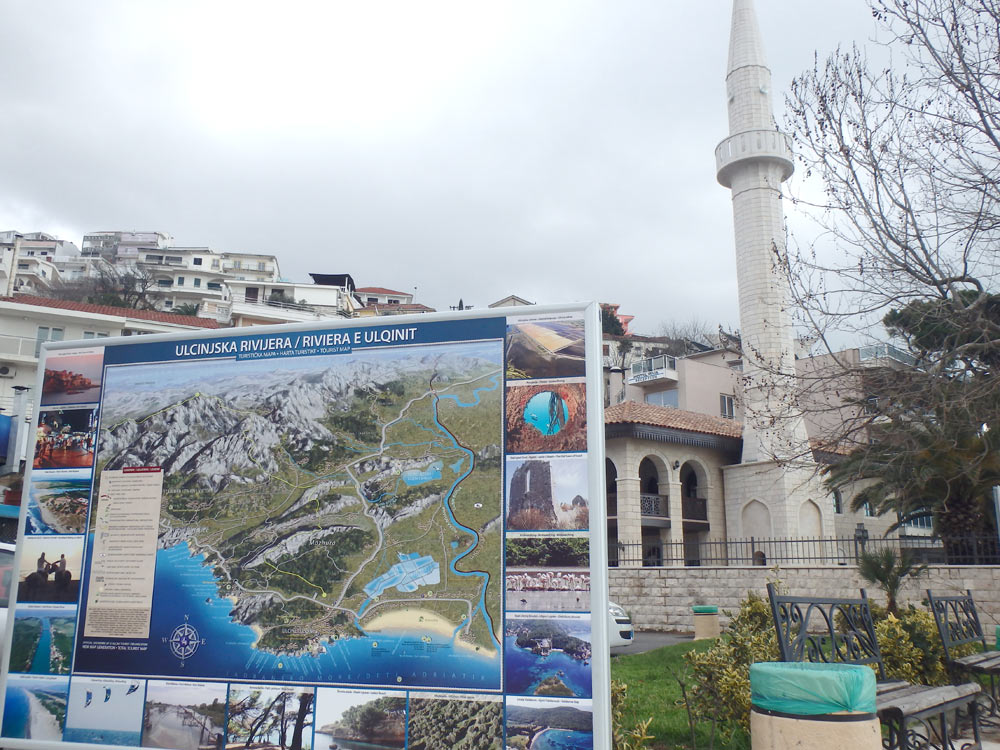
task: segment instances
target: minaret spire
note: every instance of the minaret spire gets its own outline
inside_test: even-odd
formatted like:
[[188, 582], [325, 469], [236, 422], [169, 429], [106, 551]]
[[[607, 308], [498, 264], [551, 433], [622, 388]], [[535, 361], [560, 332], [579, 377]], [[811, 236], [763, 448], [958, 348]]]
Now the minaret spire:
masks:
[[716, 149], [719, 182], [732, 190], [744, 373], [744, 423], [743, 462], [796, 457], [807, 452], [807, 440], [802, 420], [794, 406], [794, 335], [788, 310], [788, 280], [779, 259], [785, 248], [784, 216], [781, 201], [781, 185], [794, 171], [789, 141], [775, 126], [771, 100], [771, 76], [766, 61], [752, 0], [734, 0], [726, 82], [730, 135]]
[[742, 462], [725, 467], [727, 534], [739, 537], [805, 536], [816, 537], [833, 535], [833, 513], [822, 499], [827, 493], [818, 480], [811, 461], [805, 423], [796, 402], [795, 339], [789, 307], [790, 289], [784, 262], [785, 230], [780, 185], [793, 174], [793, 162], [789, 141], [775, 126], [771, 96], [771, 78], [751, 0], [734, 0], [726, 82], [730, 134], [716, 149], [718, 181], [732, 193], [743, 368], [741, 401], [744, 413]]

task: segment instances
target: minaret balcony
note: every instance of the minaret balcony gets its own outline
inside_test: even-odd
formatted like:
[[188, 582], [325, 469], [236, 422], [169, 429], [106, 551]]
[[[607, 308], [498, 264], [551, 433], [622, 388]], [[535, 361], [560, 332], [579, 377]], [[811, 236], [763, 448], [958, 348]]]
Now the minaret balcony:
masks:
[[725, 187], [731, 187], [732, 174], [742, 164], [752, 161], [771, 161], [782, 167], [782, 181], [788, 179], [794, 170], [793, 155], [789, 138], [778, 130], [751, 130], [731, 136], [721, 142], [716, 149], [717, 181]]

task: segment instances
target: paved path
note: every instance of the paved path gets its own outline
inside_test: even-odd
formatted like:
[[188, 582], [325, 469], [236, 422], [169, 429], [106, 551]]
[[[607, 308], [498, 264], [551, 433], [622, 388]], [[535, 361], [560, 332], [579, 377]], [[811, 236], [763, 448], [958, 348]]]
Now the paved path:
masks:
[[636, 632], [633, 641], [630, 645], [611, 649], [611, 656], [642, 653], [665, 646], [693, 640], [693, 635], [689, 634], [654, 632]]

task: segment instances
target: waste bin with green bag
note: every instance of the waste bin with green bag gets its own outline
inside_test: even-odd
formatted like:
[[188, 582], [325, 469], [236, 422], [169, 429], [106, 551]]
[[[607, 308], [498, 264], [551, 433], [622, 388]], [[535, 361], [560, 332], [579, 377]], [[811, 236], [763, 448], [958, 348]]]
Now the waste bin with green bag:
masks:
[[835, 735], [835, 745], [853, 750], [881, 750], [880, 724], [876, 712], [876, 674], [867, 666], [846, 664], [763, 662], [751, 665], [750, 672], [751, 698], [751, 750], [828, 750]]

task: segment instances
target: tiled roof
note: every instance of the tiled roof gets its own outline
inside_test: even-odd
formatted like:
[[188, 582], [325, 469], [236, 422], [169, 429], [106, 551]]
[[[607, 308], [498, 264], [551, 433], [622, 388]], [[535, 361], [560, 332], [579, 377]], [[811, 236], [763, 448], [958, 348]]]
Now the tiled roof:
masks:
[[380, 294], [387, 295], [408, 296], [408, 293], [402, 292], [380, 287], [362, 287], [354, 289], [356, 292], [361, 293]]
[[12, 297], [0, 297], [0, 302], [7, 302], [80, 312], [134, 319], [177, 325], [215, 329], [220, 327], [217, 321], [199, 317], [162, 312], [154, 310], [144, 310], [104, 305], [97, 305], [73, 301], [55, 299], [26, 295], [16, 295]]
[[737, 439], [742, 436], [742, 424], [734, 420], [677, 409], [630, 401], [626, 401], [605, 409], [605, 424], [627, 423], [640, 424], [677, 429]]

